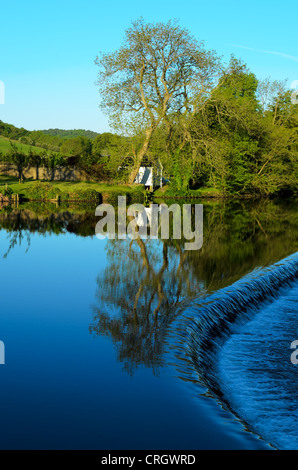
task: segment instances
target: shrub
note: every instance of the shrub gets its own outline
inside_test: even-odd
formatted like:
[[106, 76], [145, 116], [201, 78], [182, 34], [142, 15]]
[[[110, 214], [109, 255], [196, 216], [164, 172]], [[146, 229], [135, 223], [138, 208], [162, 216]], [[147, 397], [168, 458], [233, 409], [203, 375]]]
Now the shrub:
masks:
[[58, 188], [53, 187], [53, 185], [49, 183], [47, 183], [37, 182], [36, 184], [30, 187], [26, 190], [26, 197], [31, 200], [47, 200], [56, 199], [57, 195], [61, 197], [62, 193]]
[[100, 195], [96, 190], [90, 189], [86, 189], [88, 190], [76, 190], [69, 193], [65, 193], [61, 196], [63, 200], [80, 201], [92, 201], [99, 200], [100, 196]]
[[0, 187], [0, 194], [1, 194], [5, 197], [9, 197], [15, 192], [11, 189], [13, 188], [7, 187]]

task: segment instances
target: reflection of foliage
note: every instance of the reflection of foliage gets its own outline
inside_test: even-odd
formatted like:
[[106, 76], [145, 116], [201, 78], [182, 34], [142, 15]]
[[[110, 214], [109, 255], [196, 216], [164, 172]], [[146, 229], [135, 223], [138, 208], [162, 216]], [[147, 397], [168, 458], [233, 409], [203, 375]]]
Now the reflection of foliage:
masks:
[[94, 307], [94, 323], [89, 329], [96, 334], [103, 334], [111, 337], [118, 346], [118, 354], [119, 360], [124, 362], [126, 370], [130, 373], [140, 364], [152, 367], [154, 371], [161, 365], [164, 339], [167, 327], [175, 317], [175, 306], [184, 298], [192, 296], [198, 292], [200, 287], [188, 272], [188, 282], [184, 282], [186, 277], [183, 268], [185, 256], [160, 241], [139, 239], [131, 241], [108, 240], [107, 253], [109, 263], [103, 275], [98, 278], [98, 285], [97, 298], [101, 307]]
[[268, 265], [298, 250], [298, 220], [295, 200], [281, 201], [266, 200], [264, 201], [245, 201], [239, 202], [235, 201], [212, 205], [204, 208], [205, 213], [204, 222], [204, 240], [202, 249], [192, 253], [190, 260], [195, 270], [196, 276], [204, 280], [208, 290], [215, 290], [224, 286], [223, 281], [230, 284], [249, 272], [255, 267]]
[[12, 249], [26, 239], [28, 245], [27, 252], [30, 246], [30, 234], [36, 232], [43, 235], [52, 234], [58, 234], [67, 232], [76, 234], [84, 237], [94, 235], [94, 230], [96, 222], [94, 214], [96, 204], [92, 207], [84, 205], [74, 205], [56, 206], [52, 204], [34, 203], [26, 203], [18, 208], [14, 208], [9, 205], [5, 206], [0, 212], [0, 229], [4, 229], [9, 234], [9, 246], [7, 251], [4, 256], [6, 258]]
[[10, 187], [6, 185], [7, 186], [0, 187], [0, 195], [2, 195], [2, 196], [10, 198], [14, 192], [11, 187]]
[[3, 256], [4, 259], [6, 259], [13, 248], [18, 245], [21, 246], [23, 240], [26, 238], [27, 242], [27, 246], [26, 253], [27, 253], [30, 247], [30, 232], [28, 231], [23, 231], [19, 230], [21, 231], [16, 231], [11, 233], [10, 239], [9, 242], [9, 246], [6, 252]]
[[97, 304], [94, 308], [94, 318], [89, 330], [95, 334], [109, 336], [116, 346], [119, 360], [124, 363], [126, 370], [130, 373], [140, 365], [152, 367], [155, 372], [163, 361], [162, 357], [167, 329], [177, 314], [177, 306], [182, 300], [201, 295], [229, 285], [256, 267], [270, 264], [297, 250], [297, 239], [298, 227], [295, 201], [284, 203], [267, 200], [259, 202], [252, 201], [209, 203], [204, 204], [204, 240], [202, 249], [197, 251], [184, 251], [184, 240], [136, 240], [132, 242], [121, 240], [108, 240], [107, 245], [108, 266], [98, 279]]
[[[163, 362], [163, 354], [166, 334], [171, 323], [177, 315], [177, 306], [192, 297], [202, 295], [229, 285], [256, 267], [271, 264], [297, 250], [298, 230], [297, 201], [293, 199], [285, 202], [271, 200], [257, 201], [239, 201], [204, 202], [204, 239], [202, 249], [195, 251], [184, 251], [185, 240], [108, 240], [106, 244], [108, 266], [98, 279], [97, 304], [94, 308], [94, 315], [90, 331], [96, 334], [105, 335], [112, 339], [117, 348], [119, 360], [124, 363], [126, 369], [130, 374], [139, 366], [151, 367], [156, 373]], [[27, 203], [17, 208], [7, 206], [0, 210], [0, 228], [5, 230], [10, 236], [9, 248], [6, 254], [25, 239], [29, 247], [31, 233], [49, 234], [72, 233], [85, 237], [94, 235], [95, 226], [98, 221], [94, 214], [96, 205], [76, 205], [58, 206], [47, 204]]]

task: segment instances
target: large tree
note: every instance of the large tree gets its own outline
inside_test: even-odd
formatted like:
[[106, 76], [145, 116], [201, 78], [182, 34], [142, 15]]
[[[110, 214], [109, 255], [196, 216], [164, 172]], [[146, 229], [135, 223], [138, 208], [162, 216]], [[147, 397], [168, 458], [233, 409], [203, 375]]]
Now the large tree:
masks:
[[98, 83], [101, 95], [101, 107], [110, 115], [111, 121], [115, 128], [120, 124], [124, 132], [128, 133], [130, 129], [138, 130], [143, 139], [138, 139], [138, 145], [132, 148], [133, 163], [129, 178], [129, 183], [133, 183], [137, 174], [143, 158], [146, 154], [151, 143], [153, 135], [160, 125], [165, 125], [170, 139], [172, 127], [172, 117], [177, 121], [177, 117], [186, 118], [190, 114], [194, 115], [207, 98], [216, 80], [220, 61], [214, 51], [206, 50], [203, 43], [196, 40], [187, 30], [180, 27], [175, 20], [164, 23], [145, 23], [142, 18], [132, 23], [132, 27], [126, 31], [123, 45], [116, 51], [112, 53], [102, 53], [97, 57], [95, 62], [99, 66]]

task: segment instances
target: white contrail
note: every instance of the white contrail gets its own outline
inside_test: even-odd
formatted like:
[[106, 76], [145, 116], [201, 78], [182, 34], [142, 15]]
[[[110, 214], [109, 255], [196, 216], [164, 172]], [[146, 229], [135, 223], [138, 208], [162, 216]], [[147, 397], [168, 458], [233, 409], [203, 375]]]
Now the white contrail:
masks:
[[297, 57], [283, 53], [273, 51], [263, 50], [258, 49], [245, 46], [238, 45], [234, 44], [227, 44], [234, 47], [235, 47], [253, 51], [263, 53], [281, 56], [282, 57], [298, 62], [298, 57]]

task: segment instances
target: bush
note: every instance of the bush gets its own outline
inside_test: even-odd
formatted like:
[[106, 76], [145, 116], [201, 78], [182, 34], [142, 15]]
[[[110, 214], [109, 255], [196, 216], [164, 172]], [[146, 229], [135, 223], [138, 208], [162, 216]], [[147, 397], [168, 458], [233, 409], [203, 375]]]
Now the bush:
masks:
[[1, 194], [5, 197], [9, 197], [15, 192], [11, 189], [13, 188], [7, 187], [0, 187], [0, 194]]
[[27, 189], [25, 195], [28, 199], [33, 200], [47, 201], [49, 200], [56, 199], [58, 196], [61, 201], [92, 201], [99, 200], [100, 194], [96, 191], [92, 189], [82, 190], [76, 190], [69, 193], [61, 191], [60, 189], [47, 182], [38, 182]]
[[96, 190], [90, 189], [86, 189], [88, 190], [76, 190], [69, 193], [62, 193], [61, 199], [65, 200], [76, 201], [94, 201], [99, 200], [100, 196], [100, 192], [99, 194]]
[[62, 194], [62, 192], [57, 188], [53, 187], [53, 185], [49, 183], [46, 183], [38, 182], [33, 186], [29, 187], [26, 191], [26, 197], [31, 200], [47, 200], [56, 199], [58, 195], [60, 198]]

